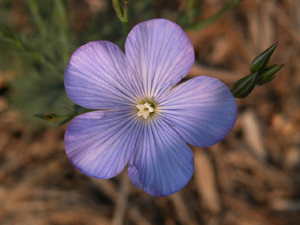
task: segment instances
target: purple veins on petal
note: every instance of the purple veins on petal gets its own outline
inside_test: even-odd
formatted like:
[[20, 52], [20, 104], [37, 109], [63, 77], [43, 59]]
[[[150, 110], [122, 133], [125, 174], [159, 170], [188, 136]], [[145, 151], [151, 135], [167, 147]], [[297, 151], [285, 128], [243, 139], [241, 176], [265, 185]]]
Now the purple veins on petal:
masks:
[[178, 191], [185, 186], [192, 176], [194, 164], [192, 151], [190, 149], [184, 141], [171, 127], [158, 118], [150, 121], [148, 125], [143, 127], [139, 137], [133, 154], [128, 163], [128, 172], [133, 184], [150, 194], [156, 196], [164, 196], [169, 195]]
[[140, 94], [140, 92], [132, 73], [127, 65], [127, 60], [121, 49], [113, 43], [105, 41], [93, 41], [82, 46], [73, 53], [65, 71], [65, 88], [67, 93], [73, 102], [86, 108], [93, 109], [106, 109], [121, 108], [129, 105], [135, 102]]
[[154, 19], [136, 25], [128, 35], [125, 45], [126, 56], [118, 46], [110, 42], [104, 41], [89, 42], [74, 52], [65, 71], [65, 90], [73, 102], [85, 108], [100, 110], [79, 115], [72, 120], [65, 133], [65, 146], [67, 155], [72, 164], [85, 174], [93, 177], [106, 179], [115, 176], [121, 172], [127, 164], [129, 177], [135, 185], [153, 196], [165, 196], [179, 191], [190, 179], [193, 172], [194, 162], [192, 152], [186, 143], [201, 147], [210, 146], [223, 139], [234, 126], [237, 116], [237, 108], [235, 100], [227, 86], [215, 78], [205, 76], [194, 78], [174, 87], [190, 70], [194, 62], [194, 52], [193, 47], [188, 37], [178, 25], [165, 19]]
[[162, 101], [160, 110], [163, 120], [172, 126], [181, 136], [189, 144], [200, 147], [207, 147], [215, 144], [225, 138], [236, 122], [237, 116], [237, 107], [236, 102], [230, 91], [226, 85], [217, 79], [205, 76], [200, 76], [189, 80], [171, 90], [168, 94], [165, 95]]
[[134, 120], [132, 120], [130, 113], [127, 111], [96, 111], [83, 114], [73, 119], [67, 129], [65, 136], [65, 146], [67, 155], [69, 159], [76, 168], [88, 175], [93, 177], [105, 179], [113, 177], [120, 173], [124, 168], [128, 161], [131, 155], [140, 130], [141, 125]]
[[127, 38], [125, 45], [125, 49], [126, 55], [134, 73], [135, 77], [141, 81], [144, 97], [149, 98], [154, 98], [158, 99], [160, 95], [171, 88], [181, 80], [189, 71], [194, 63], [194, 52], [193, 47], [186, 33], [176, 24], [164, 19], [154, 19], [138, 24], [132, 29]]

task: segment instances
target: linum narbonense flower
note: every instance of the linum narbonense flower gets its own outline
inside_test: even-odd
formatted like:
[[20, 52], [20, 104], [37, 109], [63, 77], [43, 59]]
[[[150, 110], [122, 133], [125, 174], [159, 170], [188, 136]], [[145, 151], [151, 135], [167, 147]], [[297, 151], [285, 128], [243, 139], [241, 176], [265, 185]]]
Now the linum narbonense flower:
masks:
[[95, 110], [75, 117], [68, 126], [65, 135], [65, 147], [68, 158], [75, 167], [86, 175], [103, 179], [107, 179], [118, 175], [128, 164], [128, 173], [133, 184], [154, 196], [166, 196], [178, 191], [189, 181], [193, 173], [194, 161], [192, 152], [187, 144], [200, 147], [207, 147], [213, 145], [223, 139], [234, 126], [237, 116], [237, 108], [235, 100], [227, 86], [217, 79], [206, 76], [195, 77], [181, 84], [177, 85], [190, 70], [194, 62], [194, 52], [192, 44], [186, 34], [176, 23], [163, 19], [153, 19], [136, 25], [128, 35], [125, 45], [125, 55], [117, 45], [107, 41], [98, 41], [90, 42], [80, 47], [73, 53], [65, 71], [65, 85], [66, 91], [72, 101], [83, 107]]

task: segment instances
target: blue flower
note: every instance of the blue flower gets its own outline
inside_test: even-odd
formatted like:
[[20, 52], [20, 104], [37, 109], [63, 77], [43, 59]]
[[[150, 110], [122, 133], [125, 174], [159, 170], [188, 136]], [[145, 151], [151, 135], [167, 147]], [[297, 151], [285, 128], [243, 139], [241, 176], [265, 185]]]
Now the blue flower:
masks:
[[178, 82], [188, 73], [194, 62], [194, 54], [193, 47], [188, 37], [178, 25], [165, 19], [154, 19], [136, 25], [128, 35], [125, 45], [125, 55], [117, 45], [107, 41], [96, 41], [87, 43], [76, 50], [71, 57], [65, 72], [65, 85], [66, 91], [72, 101], [83, 107], [97, 110], [77, 116], [72, 120], [65, 133], [65, 146], [67, 155], [72, 164], [86, 175], [103, 179], [107, 179], [118, 175], [128, 164], [128, 173], [133, 184], [154, 196], [166, 196], [178, 191], [189, 181], [193, 173], [194, 161], [192, 152], [186, 143], [200, 147], [207, 147], [213, 145], [223, 139], [234, 126], [237, 116], [237, 109], [235, 100], [227, 86], [215, 78], [200, 76], [189, 80], [177, 86]]

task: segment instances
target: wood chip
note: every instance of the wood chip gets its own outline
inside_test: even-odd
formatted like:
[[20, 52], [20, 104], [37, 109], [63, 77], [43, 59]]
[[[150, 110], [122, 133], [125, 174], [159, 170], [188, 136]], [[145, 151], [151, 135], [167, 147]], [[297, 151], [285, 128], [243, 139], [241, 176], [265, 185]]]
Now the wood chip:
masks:
[[263, 141], [263, 134], [260, 127], [258, 119], [254, 111], [249, 109], [242, 114], [240, 116], [240, 120], [242, 123], [242, 127], [244, 135], [243, 136], [245, 141], [249, 147], [251, 151], [259, 160], [264, 161], [265, 161], [267, 157], [267, 153], [264, 146]]
[[214, 213], [219, 213], [221, 209], [220, 206], [219, 194], [217, 190], [215, 172], [210, 159], [203, 149], [197, 149], [194, 156], [195, 160], [195, 177], [197, 189], [202, 200], [202, 202], [207, 209]]

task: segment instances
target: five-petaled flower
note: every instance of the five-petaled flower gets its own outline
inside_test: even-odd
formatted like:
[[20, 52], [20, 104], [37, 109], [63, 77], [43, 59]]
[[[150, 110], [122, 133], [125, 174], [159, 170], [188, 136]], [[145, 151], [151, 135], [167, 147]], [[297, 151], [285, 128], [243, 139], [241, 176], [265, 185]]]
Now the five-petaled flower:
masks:
[[194, 54], [193, 47], [188, 37], [178, 25], [165, 19], [154, 19], [136, 25], [128, 35], [125, 45], [125, 55], [117, 45], [107, 41], [100, 41], [90, 42], [77, 49], [72, 55], [65, 72], [65, 85], [66, 91], [72, 101], [83, 107], [97, 110], [77, 116], [72, 120], [65, 133], [65, 145], [67, 156], [75, 167], [85, 174], [97, 178], [105, 179], [117, 176], [128, 164], [128, 173], [133, 184], [154, 196], [162, 196], [169, 195], [181, 189], [190, 179], [193, 173], [194, 163], [192, 152], [186, 143], [200, 147], [205, 147], [213, 145], [224, 138], [233, 127], [237, 117], [237, 109], [235, 100], [227, 86], [215, 78], [204, 76], [193, 78], [179, 85], [175, 86], [190, 70], [194, 62]]

